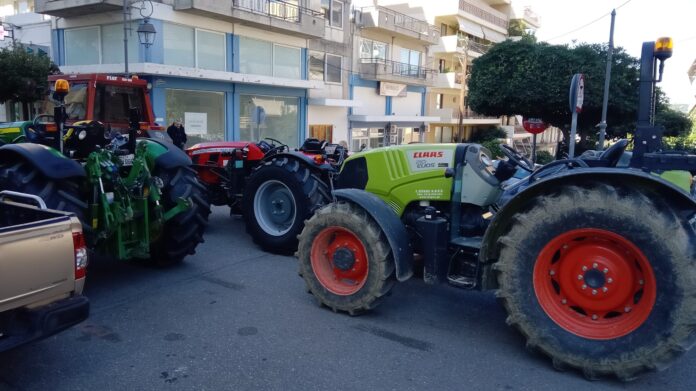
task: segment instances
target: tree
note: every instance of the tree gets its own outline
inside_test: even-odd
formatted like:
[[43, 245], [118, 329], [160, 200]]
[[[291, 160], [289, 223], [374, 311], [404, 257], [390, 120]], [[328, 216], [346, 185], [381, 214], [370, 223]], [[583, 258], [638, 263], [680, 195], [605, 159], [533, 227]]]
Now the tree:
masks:
[[23, 103], [24, 117], [29, 117], [28, 108], [28, 104], [44, 97], [48, 91], [48, 84], [47, 77], [55, 67], [49, 58], [44, 54], [30, 54], [23, 45], [18, 44], [11, 47], [0, 49], [0, 90], [0, 102], [4, 103], [9, 100]]
[[[539, 117], [549, 124], [562, 128], [567, 139], [571, 117], [568, 99], [570, 81], [574, 73], [583, 73], [585, 77], [585, 89], [583, 111], [578, 117], [578, 131], [584, 141], [595, 138], [601, 117], [607, 45], [585, 44], [573, 46], [538, 43], [526, 37], [518, 41], [508, 40], [494, 46], [485, 54], [473, 61], [472, 72], [469, 84], [469, 104], [473, 110], [482, 114], [495, 116], [520, 114], [526, 117]], [[607, 138], [623, 137], [634, 128], [637, 114], [639, 61], [625, 52], [622, 48], [615, 48], [609, 94]], [[678, 114], [668, 113], [663, 94], [658, 97], [658, 118], [666, 115], [664, 123], [676, 127], [669, 130], [669, 134], [675, 135], [688, 132], [687, 118], [677, 119]]]

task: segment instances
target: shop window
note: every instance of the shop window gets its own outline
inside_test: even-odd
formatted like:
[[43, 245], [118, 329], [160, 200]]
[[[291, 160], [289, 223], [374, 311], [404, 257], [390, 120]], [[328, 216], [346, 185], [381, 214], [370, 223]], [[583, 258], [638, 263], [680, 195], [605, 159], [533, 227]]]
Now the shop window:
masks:
[[333, 125], [309, 125], [309, 131], [310, 135], [309, 137], [327, 141], [327, 142], [332, 143], [333, 137]]
[[385, 146], [384, 145], [384, 129], [372, 128], [367, 129], [363, 128], [364, 129], [351, 129], [351, 152], [357, 152], [366, 149], [371, 149]]
[[166, 89], [166, 127], [178, 119], [182, 120], [188, 139], [188, 146], [199, 142], [224, 140], [225, 118], [225, 97], [223, 92], [170, 89]]
[[198, 68], [222, 71], [225, 71], [226, 63], [225, 34], [221, 33], [197, 29], [196, 32], [196, 67]]
[[299, 124], [298, 115], [299, 99], [295, 97], [244, 95], [240, 95], [240, 124], [240, 139], [245, 140], [259, 140], [266, 137], [271, 137], [292, 146], [299, 143]]
[[100, 30], [98, 26], [93, 27], [79, 28], [65, 30], [65, 61], [66, 65], [79, 65], [100, 64]]
[[168, 65], [174, 65], [190, 67], [195, 67], [194, 42], [194, 29], [190, 27], [168, 23], [164, 23], [163, 33], [164, 53], [164, 63]]

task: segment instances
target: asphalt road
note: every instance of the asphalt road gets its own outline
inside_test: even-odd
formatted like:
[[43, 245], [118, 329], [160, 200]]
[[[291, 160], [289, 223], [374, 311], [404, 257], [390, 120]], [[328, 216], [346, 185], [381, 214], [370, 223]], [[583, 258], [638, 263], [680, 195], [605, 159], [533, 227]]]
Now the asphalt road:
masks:
[[696, 390], [696, 352], [689, 353], [666, 371], [648, 375], [626, 385], [612, 380], [589, 382], [576, 372], [556, 372], [546, 358], [527, 352], [520, 334], [505, 325], [505, 314], [491, 293], [469, 292], [443, 286], [429, 287], [416, 279], [397, 286], [380, 308], [364, 316], [351, 317], [319, 307], [305, 289], [294, 258], [266, 254], [251, 243], [239, 218], [230, 218], [225, 208], [215, 208], [206, 237], [197, 254], [186, 259], [182, 265], [162, 270], [140, 264], [98, 260], [90, 266], [86, 293], [93, 303], [91, 317], [84, 323], [46, 340], [0, 354], [0, 390], [335, 390], [560, 390], [565, 389]]

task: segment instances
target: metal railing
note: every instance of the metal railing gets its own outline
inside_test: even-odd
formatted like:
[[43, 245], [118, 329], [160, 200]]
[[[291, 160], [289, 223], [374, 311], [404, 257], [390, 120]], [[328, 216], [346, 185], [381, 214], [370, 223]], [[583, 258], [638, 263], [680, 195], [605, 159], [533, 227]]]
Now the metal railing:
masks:
[[460, 0], [459, 5], [460, 10], [475, 16], [479, 18], [495, 25], [503, 28], [507, 30], [508, 26], [508, 19], [504, 17], [499, 16], [482, 8], [475, 4], [469, 2], [465, 0]]
[[405, 77], [427, 80], [428, 79], [432, 79], [437, 72], [437, 70], [429, 68], [379, 58], [361, 58], [361, 64], [378, 64], [377, 71], [378, 74], [388, 74]]
[[280, 19], [291, 22], [299, 23], [301, 19], [302, 14], [318, 17], [324, 15], [320, 12], [300, 5], [300, 3], [295, 3], [279, 0], [233, 0], [233, 7], [239, 9]]
[[418, 19], [381, 6], [360, 7], [360, 16], [377, 11], [379, 20], [375, 21], [377, 26], [383, 27], [381, 22], [384, 20], [393, 20], [393, 25], [419, 34], [425, 35], [434, 39], [439, 39], [440, 35], [440, 31], [437, 26], [432, 25], [423, 20]]

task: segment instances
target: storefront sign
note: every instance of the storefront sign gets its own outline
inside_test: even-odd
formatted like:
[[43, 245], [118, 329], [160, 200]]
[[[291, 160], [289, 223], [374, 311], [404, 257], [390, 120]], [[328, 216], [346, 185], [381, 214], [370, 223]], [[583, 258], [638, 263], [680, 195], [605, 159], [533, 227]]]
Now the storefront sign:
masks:
[[185, 112], [184, 119], [184, 124], [185, 130], [187, 134], [206, 134], [208, 126], [207, 123], [207, 113]]
[[389, 96], [406, 97], [407, 95], [407, 86], [402, 84], [393, 83], [385, 82], [380, 82], [379, 95], [385, 96]]

